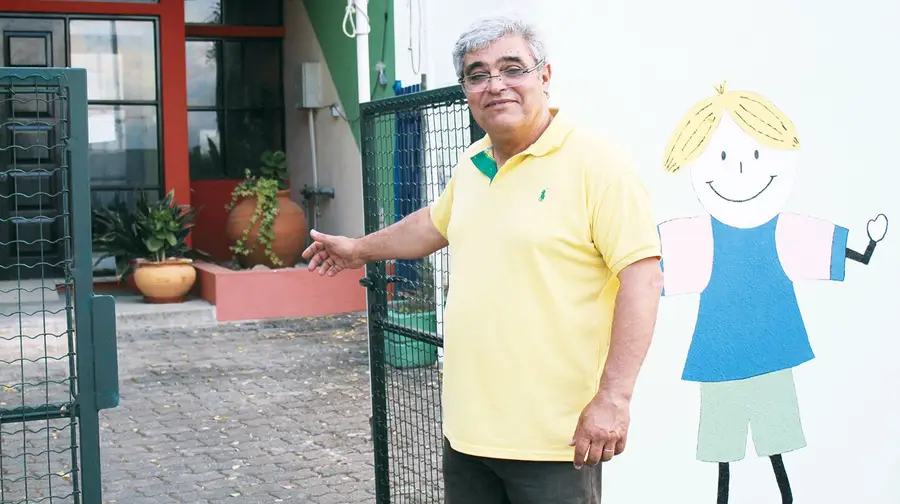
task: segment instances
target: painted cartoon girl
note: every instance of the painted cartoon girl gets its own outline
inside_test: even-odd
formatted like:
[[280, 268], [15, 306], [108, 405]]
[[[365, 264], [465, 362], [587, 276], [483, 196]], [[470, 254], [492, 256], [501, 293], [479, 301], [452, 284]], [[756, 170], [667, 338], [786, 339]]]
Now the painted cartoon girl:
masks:
[[863, 254], [847, 248], [848, 229], [827, 222], [796, 214], [782, 213], [796, 176], [799, 141], [793, 123], [767, 99], [753, 92], [726, 91], [723, 84], [714, 95], [696, 104], [683, 118], [667, 144], [663, 165], [671, 173], [688, 166], [695, 193], [709, 215], [674, 219], [659, 225], [665, 281], [663, 295], [700, 293], [699, 312], [681, 379], [700, 383], [701, 405], [697, 451], [698, 460], [719, 463], [718, 504], [728, 503], [729, 463], [744, 459], [749, 428], [757, 454], [770, 458], [784, 504], [794, 501], [781, 454], [806, 446], [791, 369], [814, 358], [792, 283], [802, 280], [844, 280], [846, 259], [868, 264], [874, 250], [887, 231], [887, 219], [883, 214], [868, 222], [869, 243]]

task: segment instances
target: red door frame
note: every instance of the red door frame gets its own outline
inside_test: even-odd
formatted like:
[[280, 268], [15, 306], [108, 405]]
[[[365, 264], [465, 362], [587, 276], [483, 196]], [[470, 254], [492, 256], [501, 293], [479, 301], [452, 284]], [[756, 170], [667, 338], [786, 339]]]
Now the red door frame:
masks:
[[191, 199], [188, 146], [186, 80], [184, 0], [160, 0], [156, 3], [61, 0], [0, 0], [0, 13], [80, 14], [99, 15], [151, 16], [158, 18], [160, 38], [159, 43], [160, 92], [162, 129], [163, 183], [167, 192], [174, 189], [178, 204], [190, 205]]

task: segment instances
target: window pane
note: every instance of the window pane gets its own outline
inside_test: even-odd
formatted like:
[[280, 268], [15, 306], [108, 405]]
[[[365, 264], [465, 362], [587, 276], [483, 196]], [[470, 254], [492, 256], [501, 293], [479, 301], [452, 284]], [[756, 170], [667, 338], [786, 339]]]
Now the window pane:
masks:
[[156, 42], [155, 25], [153, 21], [113, 20], [75, 20], [70, 22], [70, 36], [71, 66], [77, 68], [86, 68], [88, 73], [88, 98], [92, 100], [155, 100], [157, 96], [156, 57]]
[[185, 0], [184, 4], [185, 8], [185, 23], [219, 24], [221, 20], [221, 12], [219, 0]]
[[279, 26], [282, 22], [282, 0], [185, 0], [185, 17], [187, 23], [219, 24], [253, 26]]
[[278, 26], [282, 24], [282, 13], [281, 15], [282, 4], [282, 0], [258, 0], [254, 1], [240, 0], [223, 0], [224, 6], [224, 24], [236, 25], [263, 26]]
[[155, 105], [145, 106], [123, 106], [89, 105], [89, 164], [91, 171], [91, 187], [104, 186], [157, 186], [160, 181], [160, 170], [158, 140], [157, 109]]
[[225, 41], [224, 46], [224, 57], [226, 104], [228, 108], [249, 108], [282, 107], [281, 89], [283, 85], [281, 74], [281, 41], [260, 40], [258, 41]]
[[11, 67], [24, 66], [41, 67], [48, 66], [48, 61], [52, 59], [50, 47], [50, 40], [48, 36], [37, 35], [39, 36], [10, 36], [6, 39], [9, 52], [8, 62]]
[[254, 171], [260, 167], [260, 156], [267, 150], [283, 150], [283, 111], [277, 111], [253, 111], [229, 112], [226, 121], [226, 152], [227, 172], [229, 177], [243, 178], [245, 169], [250, 169]]
[[216, 179], [226, 178], [221, 154], [220, 112], [190, 111], [188, 115], [189, 154], [191, 180]]
[[221, 43], [212, 41], [186, 41], [187, 75], [187, 97], [189, 106], [203, 106], [214, 107], [219, 103], [218, 96], [218, 55], [221, 50]]
[[134, 205], [142, 192], [145, 196], [148, 203], [153, 203], [159, 200], [161, 191], [160, 189], [141, 190], [133, 190], [129, 189], [123, 190], [101, 190], [91, 190], [91, 197], [92, 209], [108, 208], [124, 212], [133, 209]]

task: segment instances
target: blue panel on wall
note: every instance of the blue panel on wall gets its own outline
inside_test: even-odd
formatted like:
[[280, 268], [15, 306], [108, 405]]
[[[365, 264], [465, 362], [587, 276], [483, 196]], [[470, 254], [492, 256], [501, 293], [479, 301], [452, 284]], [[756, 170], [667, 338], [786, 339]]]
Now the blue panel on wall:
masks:
[[[418, 210], [421, 206], [420, 183], [421, 171], [422, 147], [421, 143], [422, 123], [421, 114], [419, 110], [396, 112], [394, 163], [394, 179], [395, 217], [397, 221]], [[412, 281], [418, 280], [414, 269], [415, 261], [402, 260], [397, 262], [397, 269], [396, 274], [402, 278]], [[398, 96], [421, 92], [421, 84], [403, 87], [398, 79], [394, 85], [394, 94]]]

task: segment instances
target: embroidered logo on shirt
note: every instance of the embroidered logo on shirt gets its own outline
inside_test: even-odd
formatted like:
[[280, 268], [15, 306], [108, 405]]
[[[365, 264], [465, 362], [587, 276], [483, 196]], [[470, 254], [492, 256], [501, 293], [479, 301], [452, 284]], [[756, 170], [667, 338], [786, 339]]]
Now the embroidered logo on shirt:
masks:
[[543, 189], [540, 194], [539, 198], [538, 199], [539, 202], [544, 200], [546, 196], [546, 189]]

